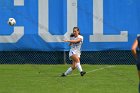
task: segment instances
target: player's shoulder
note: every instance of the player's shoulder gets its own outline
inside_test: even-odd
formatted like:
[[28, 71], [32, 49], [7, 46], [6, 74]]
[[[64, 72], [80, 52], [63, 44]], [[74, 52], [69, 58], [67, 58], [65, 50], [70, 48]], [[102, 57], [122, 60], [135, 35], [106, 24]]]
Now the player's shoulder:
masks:
[[78, 38], [83, 38], [83, 36], [82, 35], [78, 35]]
[[137, 38], [140, 38], [140, 36], [137, 36]]
[[138, 35], [137, 40], [140, 40], [140, 36], [139, 37]]

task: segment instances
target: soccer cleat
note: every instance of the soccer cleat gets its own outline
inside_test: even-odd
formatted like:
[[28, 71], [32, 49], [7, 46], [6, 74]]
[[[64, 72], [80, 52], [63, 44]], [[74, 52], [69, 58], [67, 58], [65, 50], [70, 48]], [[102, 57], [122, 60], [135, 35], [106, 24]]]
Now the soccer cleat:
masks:
[[81, 76], [83, 76], [87, 73], [85, 71], [81, 71], [83, 72], [80, 72]]
[[66, 76], [63, 72], [61, 76], [61, 77], [65, 77]]

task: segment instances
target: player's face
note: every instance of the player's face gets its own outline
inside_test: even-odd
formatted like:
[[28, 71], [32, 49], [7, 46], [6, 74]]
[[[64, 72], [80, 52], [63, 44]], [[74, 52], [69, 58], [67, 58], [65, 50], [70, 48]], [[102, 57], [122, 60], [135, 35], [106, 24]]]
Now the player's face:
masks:
[[73, 32], [75, 36], [78, 36], [79, 35], [79, 31], [76, 29], [74, 29]]

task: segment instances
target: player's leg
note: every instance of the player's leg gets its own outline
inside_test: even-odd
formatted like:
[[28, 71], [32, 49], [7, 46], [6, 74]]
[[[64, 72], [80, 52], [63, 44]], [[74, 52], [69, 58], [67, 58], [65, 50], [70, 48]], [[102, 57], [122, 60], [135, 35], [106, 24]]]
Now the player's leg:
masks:
[[138, 71], [139, 81], [139, 93], [140, 93], [140, 70]]
[[76, 66], [79, 71], [81, 76], [83, 76], [87, 73], [84, 71], [83, 71], [82, 67], [79, 61], [76, 65]]
[[71, 68], [73, 67], [69, 67], [64, 74], [63, 72], [61, 76], [66, 76], [71, 73], [73, 69]]
[[76, 66], [80, 73], [81, 72], [83, 71], [82, 67], [80, 63], [80, 57], [79, 60], [76, 65]]
[[138, 66], [137, 67], [139, 79], [139, 93], [140, 93], [140, 63], [136, 65]]
[[86, 74], [85, 70], [84, 72], [80, 63], [80, 56], [76, 55], [73, 55], [72, 58], [75, 64], [75, 69], [76, 67], [79, 71], [82, 77], [83, 76]]
[[72, 55], [71, 53], [70, 58], [72, 61], [72, 66], [68, 68], [66, 72], [64, 74], [63, 72], [61, 76], [66, 76], [72, 72], [72, 69], [73, 71], [76, 67], [75, 56], [75, 54]]
[[74, 51], [70, 51], [69, 54], [69, 56], [72, 61], [72, 66], [68, 68], [68, 69], [64, 74], [63, 72], [61, 76], [65, 76], [71, 73], [73, 69], [74, 70], [75, 68], [79, 68], [78, 69], [82, 77], [85, 73], [86, 74], [87, 73], [83, 71], [80, 63], [80, 55], [78, 56]]
[[74, 70], [76, 67], [76, 60], [77, 60], [75, 56], [75, 54], [71, 56], [70, 59], [72, 59], [72, 66], [68, 68], [68, 70], [63, 74], [67, 75], [71, 73], [73, 69]]
[[73, 70], [76, 68], [76, 62], [74, 61], [72, 61], [72, 66], [71, 66]]
[[[65, 73], [61, 73], [63, 74], [60, 76], [65, 76], [71, 73], [74, 68], [72, 68], [74, 64], [74, 62], [72, 62], [72, 66], [67, 69]], [[71, 50], [69, 52], [69, 59], [73, 61], [71, 58], [72, 55], [76, 53], [75, 52]]]
[[77, 66], [77, 62], [79, 62], [79, 59], [76, 54], [74, 54], [70, 56], [70, 58], [72, 61], [72, 66], [68, 68], [66, 72], [61, 75], [62, 76], [66, 76], [72, 72], [72, 70], [74, 70]]

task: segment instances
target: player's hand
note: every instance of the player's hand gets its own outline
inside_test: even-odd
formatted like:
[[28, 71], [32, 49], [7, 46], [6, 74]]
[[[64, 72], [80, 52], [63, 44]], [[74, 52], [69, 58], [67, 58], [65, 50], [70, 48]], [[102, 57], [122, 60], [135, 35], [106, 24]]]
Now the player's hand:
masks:
[[67, 42], [67, 40], [62, 40], [65, 42]]
[[69, 40], [62, 40], [65, 42], [69, 42]]

